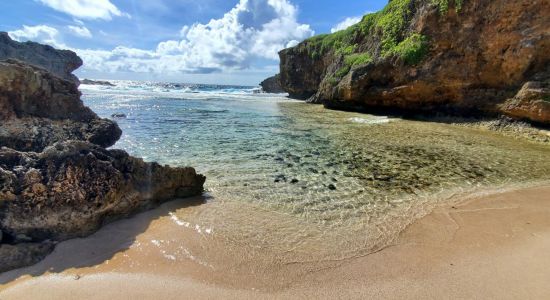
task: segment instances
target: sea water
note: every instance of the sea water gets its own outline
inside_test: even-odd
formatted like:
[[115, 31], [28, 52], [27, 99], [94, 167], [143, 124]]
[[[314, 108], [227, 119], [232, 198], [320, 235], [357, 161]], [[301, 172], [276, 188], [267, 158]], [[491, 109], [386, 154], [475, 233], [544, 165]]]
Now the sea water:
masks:
[[[395, 118], [329, 110], [322, 107], [288, 99], [283, 95], [261, 93], [253, 87], [174, 84], [117, 81], [115, 87], [81, 85], [84, 102], [102, 117], [110, 118], [115, 114], [125, 114], [124, 118], [115, 118], [124, 133], [115, 146], [143, 159], [176, 166], [192, 166], [207, 177], [206, 187], [207, 203], [197, 208], [184, 208], [170, 213], [170, 218], [178, 225], [195, 230], [206, 238], [225, 243], [227, 250], [247, 248], [249, 253], [269, 251], [274, 256], [305, 260], [312, 259], [338, 259], [366, 254], [386, 246], [409, 224], [438, 205], [455, 201], [465, 194], [501, 187], [511, 187], [550, 179], [550, 146], [519, 138], [507, 137], [495, 132], [442, 123], [412, 121]], [[194, 256], [208, 262], [208, 246], [206, 242], [194, 250]]]

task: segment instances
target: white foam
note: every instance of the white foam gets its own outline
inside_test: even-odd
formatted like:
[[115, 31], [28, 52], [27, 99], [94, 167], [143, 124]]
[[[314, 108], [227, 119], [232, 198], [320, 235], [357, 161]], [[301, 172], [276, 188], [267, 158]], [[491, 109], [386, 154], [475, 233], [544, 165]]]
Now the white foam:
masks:
[[349, 118], [348, 120], [354, 123], [369, 124], [375, 125], [376, 124], [386, 124], [392, 121], [393, 120], [385, 116], [380, 116], [382, 117], [378, 117], [360, 118], [359, 117]]

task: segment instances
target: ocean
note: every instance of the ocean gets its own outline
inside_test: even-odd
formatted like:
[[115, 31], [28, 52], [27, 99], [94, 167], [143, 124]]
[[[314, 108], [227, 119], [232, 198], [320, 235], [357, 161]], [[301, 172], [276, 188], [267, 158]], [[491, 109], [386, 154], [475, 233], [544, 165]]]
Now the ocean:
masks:
[[[223, 243], [228, 254], [234, 248], [244, 260], [269, 254], [270, 259], [299, 261], [342, 259], [364, 255], [390, 245], [404, 228], [436, 207], [458, 201], [469, 195], [503, 187], [523, 186], [550, 179], [549, 146], [519, 138], [509, 137], [489, 130], [436, 122], [423, 122], [383, 116], [328, 110], [323, 107], [289, 99], [281, 94], [265, 94], [255, 87], [175, 84], [122, 81], [113, 81], [116, 87], [82, 85], [83, 101], [102, 117], [115, 119], [123, 130], [122, 139], [112, 147], [122, 149], [145, 160], [178, 166], [192, 166], [207, 177], [204, 205], [176, 210], [169, 216], [178, 225], [193, 229], [204, 237], [205, 243], [173, 251], [169, 257], [190, 256], [201, 262], [214, 265], [220, 254], [208, 251], [209, 243]], [[117, 114], [125, 117], [111, 117]]]

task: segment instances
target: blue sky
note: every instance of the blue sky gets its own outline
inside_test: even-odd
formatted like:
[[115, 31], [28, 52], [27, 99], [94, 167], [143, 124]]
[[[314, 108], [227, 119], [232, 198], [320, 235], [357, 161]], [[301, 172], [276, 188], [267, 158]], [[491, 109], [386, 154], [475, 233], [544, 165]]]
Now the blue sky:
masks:
[[76, 72], [78, 76], [84, 78], [144, 80], [202, 83], [234, 84], [255, 85], [266, 77], [275, 74], [278, 68], [277, 52], [315, 34], [326, 33], [344, 28], [357, 21], [365, 13], [379, 10], [386, 4], [387, 0], [342, 0], [338, 1], [320, 0], [19, 0], [15, 1], [0, 1], [0, 11], [6, 12], [0, 20], [0, 30], [9, 32], [11, 37], [21, 41], [32, 40], [75, 51], [84, 61], [84, 66]]

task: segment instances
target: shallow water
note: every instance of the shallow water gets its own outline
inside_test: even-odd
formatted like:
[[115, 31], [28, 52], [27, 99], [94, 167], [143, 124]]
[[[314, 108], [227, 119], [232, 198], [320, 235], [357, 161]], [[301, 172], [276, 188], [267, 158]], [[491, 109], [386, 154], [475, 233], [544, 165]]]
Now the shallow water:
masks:
[[[246, 87], [179, 87], [122, 83], [118, 88], [82, 86], [84, 102], [102, 117], [109, 117], [115, 113], [124, 113], [128, 117], [117, 120], [124, 133], [120, 141], [114, 146], [146, 160], [179, 166], [191, 165], [207, 176], [206, 190], [210, 200], [206, 205], [173, 211], [170, 218], [179, 226], [192, 229], [213, 243], [223, 243], [229, 254], [233, 244], [241, 261], [269, 252], [271, 258], [285, 260], [315, 260], [338, 259], [366, 254], [388, 244], [412, 221], [426, 214], [436, 205], [455, 200], [458, 195], [498, 186], [511, 186], [550, 179], [550, 146], [503, 136], [493, 132], [445, 124], [411, 121], [354, 113], [327, 110], [319, 106], [289, 100], [279, 95], [256, 94]], [[214, 265], [219, 255], [208, 251], [208, 242], [186, 248], [174, 247], [168, 258], [189, 257], [191, 251], [195, 260]]]

